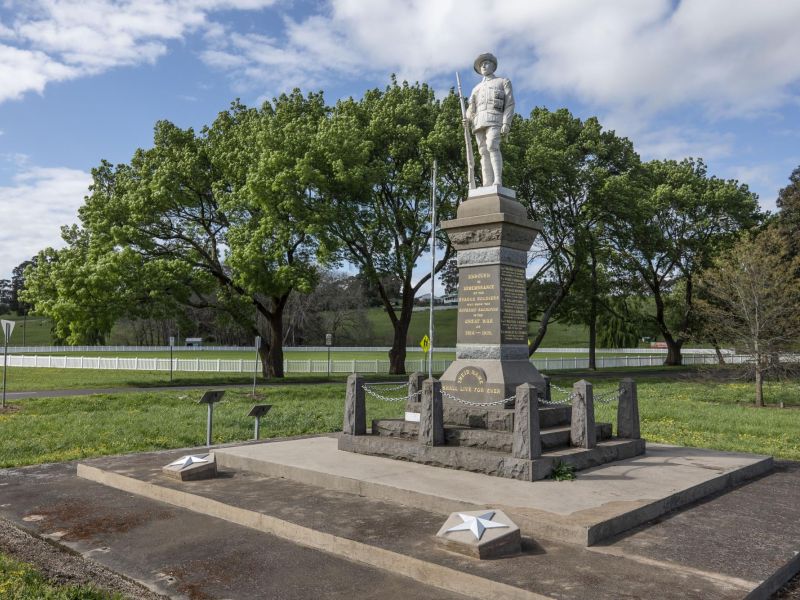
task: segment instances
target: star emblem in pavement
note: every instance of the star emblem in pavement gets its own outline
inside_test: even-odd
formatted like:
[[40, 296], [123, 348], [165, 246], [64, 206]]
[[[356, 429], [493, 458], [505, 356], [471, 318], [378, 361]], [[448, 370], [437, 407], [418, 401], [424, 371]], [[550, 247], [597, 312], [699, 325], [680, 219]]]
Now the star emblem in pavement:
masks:
[[208, 461], [207, 456], [186, 455], [166, 466], [171, 467], [177, 467], [184, 468], [197, 463], [207, 463]]
[[497, 522], [491, 520], [496, 511], [488, 511], [488, 512], [475, 516], [462, 513], [457, 514], [462, 519], [462, 523], [446, 530], [446, 533], [461, 531], [471, 531], [477, 540], [481, 539], [483, 534], [486, 529], [499, 528], [508, 528], [509, 525]]

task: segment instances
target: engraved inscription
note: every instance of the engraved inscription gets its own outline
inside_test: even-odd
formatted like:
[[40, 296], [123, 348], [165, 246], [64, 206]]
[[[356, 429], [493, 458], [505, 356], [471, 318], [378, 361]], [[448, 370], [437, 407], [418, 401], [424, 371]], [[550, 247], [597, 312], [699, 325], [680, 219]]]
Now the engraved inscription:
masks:
[[494, 268], [465, 268], [460, 270], [459, 304], [458, 312], [460, 325], [459, 330], [459, 338], [468, 343], [499, 343], [500, 322], [500, 295], [498, 287], [497, 267]]
[[500, 330], [502, 343], [527, 343], [527, 295], [524, 269], [503, 264], [500, 268], [501, 315]]
[[442, 382], [442, 389], [452, 394], [460, 399], [483, 400], [488, 396], [494, 396], [502, 394], [502, 389], [495, 385], [487, 385], [485, 372], [482, 368], [474, 366], [469, 366], [460, 370], [457, 374], [453, 382]]

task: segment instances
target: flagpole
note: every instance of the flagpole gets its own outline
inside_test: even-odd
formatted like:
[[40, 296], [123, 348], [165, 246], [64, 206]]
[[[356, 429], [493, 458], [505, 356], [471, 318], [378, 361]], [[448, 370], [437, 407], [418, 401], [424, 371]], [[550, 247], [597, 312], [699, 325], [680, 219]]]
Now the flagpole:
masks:
[[432, 360], [434, 345], [434, 305], [435, 283], [436, 245], [436, 202], [435, 195], [437, 175], [437, 163], [434, 159], [433, 166], [431, 184], [431, 275], [430, 279], [431, 283], [430, 306], [429, 317], [429, 333], [430, 345], [428, 353], [428, 375], [432, 380]]

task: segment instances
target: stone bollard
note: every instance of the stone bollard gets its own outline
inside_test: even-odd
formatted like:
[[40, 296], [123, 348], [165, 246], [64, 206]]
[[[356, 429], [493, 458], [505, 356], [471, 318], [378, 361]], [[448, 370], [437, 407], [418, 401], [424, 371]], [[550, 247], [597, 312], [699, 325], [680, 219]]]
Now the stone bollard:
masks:
[[570, 442], [572, 446], [590, 449], [596, 447], [596, 433], [593, 400], [593, 391], [592, 384], [585, 380], [581, 380], [573, 385], [573, 392], [571, 426]]
[[423, 383], [423, 390], [420, 414], [419, 435], [419, 442], [424, 445], [431, 446], [435, 446], [444, 445], [445, 440], [443, 422], [443, 407], [441, 389], [441, 382], [435, 379], [426, 379]]
[[347, 383], [343, 429], [343, 434], [356, 435], [366, 435], [366, 415], [365, 400], [364, 379], [359, 374], [355, 373], [348, 376]]
[[537, 388], [527, 382], [516, 387], [516, 397], [514, 419], [514, 426], [512, 442], [512, 456], [515, 458], [531, 460], [542, 456], [542, 451], [537, 392]]
[[545, 384], [544, 388], [543, 401], [547, 403], [551, 403], [551, 380], [550, 376], [543, 375], [544, 382]]
[[425, 378], [425, 374], [417, 371], [412, 373], [409, 377], [408, 386], [408, 392], [409, 402], [414, 402], [418, 403], [421, 402], [421, 394], [417, 393], [422, 390]]
[[619, 390], [619, 396], [617, 420], [617, 436], [622, 438], [635, 439], [640, 439], [640, 422], [636, 382], [633, 379], [627, 378], [620, 381]]

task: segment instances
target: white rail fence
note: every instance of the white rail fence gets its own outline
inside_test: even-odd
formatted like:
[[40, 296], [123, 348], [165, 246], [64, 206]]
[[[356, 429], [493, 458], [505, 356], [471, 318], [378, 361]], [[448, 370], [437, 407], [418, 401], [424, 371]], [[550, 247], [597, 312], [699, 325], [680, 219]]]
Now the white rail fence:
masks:
[[[60, 355], [8, 355], [8, 365], [12, 367], [144, 371], [170, 371], [170, 358], [72, 356]], [[389, 360], [372, 360], [355, 359], [349, 360], [312, 360], [284, 360], [285, 373], [329, 373], [344, 374], [357, 372], [366, 373], [385, 374], [389, 372]], [[172, 371], [179, 372], [252, 373], [261, 366], [255, 360], [239, 359], [192, 359], [174, 358], [172, 362]], [[611, 357], [598, 356], [596, 363], [598, 368], [658, 366], [663, 364], [663, 357], [652, 355], [628, 355]], [[541, 371], [577, 369], [587, 369], [589, 360], [584, 357], [545, 357], [533, 359], [533, 364]], [[689, 354], [682, 356], [685, 365], [716, 364], [718, 360], [715, 354]], [[406, 371], [427, 371], [427, 362], [423, 359], [406, 361]], [[752, 357], [745, 355], [727, 355], [725, 361], [729, 364], [740, 364], [750, 362]], [[451, 364], [452, 360], [433, 360], [433, 371], [442, 372]], [[793, 362], [800, 361], [800, 357], [794, 355], [781, 358]]]
[[[8, 354], [67, 354], [89, 353], [170, 352], [170, 346], [9, 346]], [[319, 352], [326, 353], [329, 349], [332, 353], [343, 352], [372, 352], [389, 353], [390, 347], [345, 347], [304, 346], [300, 347], [283, 347], [284, 352]], [[254, 352], [253, 347], [225, 346], [175, 346], [171, 349], [177, 352]], [[641, 354], [666, 355], [667, 350], [660, 348], [625, 348], [609, 349], [597, 348], [596, 354]], [[559, 347], [557, 348], [540, 348], [536, 351], [541, 354], [589, 354], [589, 348], [579, 348]], [[706, 348], [685, 348], [681, 350], [684, 356], [691, 354], [714, 354], [715, 350]], [[455, 353], [457, 348], [449, 347], [436, 347], [434, 352]], [[420, 352], [420, 346], [406, 347], [406, 352]], [[736, 354], [733, 350], [725, 349], [720, 351], [726, 355]], [[0, 345], [0, 356], [4, 350]]]

